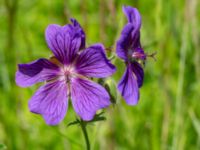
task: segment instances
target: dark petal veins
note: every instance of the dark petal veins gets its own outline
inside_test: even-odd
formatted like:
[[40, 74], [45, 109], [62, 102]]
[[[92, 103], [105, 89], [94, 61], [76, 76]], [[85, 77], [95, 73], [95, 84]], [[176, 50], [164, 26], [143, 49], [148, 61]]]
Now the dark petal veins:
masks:
[[134, 31], [135, 30], [139, 31], [141, 26], [141, 18], [140, 14], [137, 9], [129, 6], [123, 6], [123, 11], [127, 18], [129, 23], [132, 23], [134, 27]]
[[72, 62], [76, 56], [78, 51], [85, 46], [85, 35], [82, 29], [78, 23], [75, 19], [72, 19], [72, 24], [68, 24], [62, 27], [58, 25], [54, 25], [54, 24], [48, 26], [45, 32], [45, 35], [48, 46], [52, 51], [59, 61], [64, 64], [68, 64]]
[[144, 77], [144, 73], [143, 69], [139, 63], [137, 62], [133, 62], [131, 65], [132, 70], [136, 76], [137, 78], [138, 87], [140, 88], [142, 86]]
[[81, 42], [80, 49], [84, 49], [85, 47], [85, 34], [82, 28], [79, 23], [78, 23], [76, 19], [72, 18], [70, 19], [73, 24], [74, 28], [76, 28], [76, 29], [78, 36], [81, 36]]
[[83, 75], [86, 76], [100, 78], [106, 77], [112, 75], [116, 70], [115, 66], [112, 64], [110, 62], [106, 57], [105, 51], [104, 50], [104, 46], [101, 44], [95, 44], [84, 50], [83, 50], [79, 56], [76, 61], [76, 69], [78, 73]]
[[123, 76], [119, 82], [118, 85], [118, 89], [128, 105], [136, 105], [138, 103], [139, 97], [139, 90], [136, 77], [132, 71], [132, 69], [130, 65], [128, 65], [125, 72]]
[[131, 50], [133, 43], [132, 33], [134, 28], [132, 24], [131, 23], [127, 23], [129, 24], [126, 24], [121, 33], [120, 39], [117, 41], [117, 45], [116, 50], [118, 57], [123, 58], [121, 59], [127, 60], [128, 58], [129, 52], [127, 51]]
[[34, 113], [41, 114], [44, 118], [47, 124], [51, 125], [55, 125], [61, 122], [66, 114], [68, 106], [67, 89], [67, 84], [66, 86], [65, 82], [57, 81], [55, 82], [46, 84], [46, 85], [41, 86], [38, 90], [30, 100], [29, 103], [29, 107], [30, 111]]
[[46, 59], [42, 58], [27, 64], [19, 64], [18, 67], [20, 72], [31, 77], [36, 75], [37, 74], [41, 71], [42, 71], [43, 68], [50, 69], [58, 69], [58, 67]]
[[[53, 25], [49, 25], [46, 29], [45, 34], [46, 41], [48, 45], [48, 46], [52, 51], [57, 58], [62, 62], [64, 61], [63, 51], [65, 50], [61, 49], [59, 48], [61, 48], [60, 45], [57, 44], [59, 44], [57, 38], [58, 34], [59, 35], [61, 34], [59, 33], [62, 27], [58, 25], [54, 24], [51, 24]], [[62, 44], [63, 46], [63, 41]]]
[[140, 47], [141, 47], [140, 40], [140, 34], [141, 22], [141, 18], [140, 14], [136, 8], [133, 8], [129, 6], [123, 6], [123, 11], [126, 16], [128, 20], [128, 22], [132, 24], [134, 29], [133, 30], [131, 34], [132, 34], [131, 41], [132, 41], [131, 48], [134, 49]]
[[73, 59], [71, 58], [75, 57], [75, 52], [71, 50], [71, 44], [72, 40], [71, 33], [72, 32], [71, 29], [69, 25], [66, 25], [62, 27], [57, 25], [53, 25], [53, 24], [48, 26], [45, 32], [45, 35], [48, 46], [52, 51], [57, 59], [62, 63], [64, 64], [69, 63], [70, 60], [68, 59]]
[[132, 34], [132, 46], [131, 46], [134, 51], [135, 51], [136, 48], [141, 48], [140, 37], [140, 31], [133, 31]]
[[97, 110], [104, 108], [110, 105], [110, 101], [109, 100], [110, 98], [106, 90], [101, 86], [91, 81], [78, 78], [74, 79], [73, 78], [71, 85], [71, 89], [72, 103], [75, 111], [82, 119], [87, 121], [92, 120]]
[[46, 59], [39, 59], [30, 63], [24, 64], [19, 64], [18, 67], [19, 70], [16, 73], [15, 79], [18, 86], [25, 87], [30, 86], [38, 82], [42, 82], [46, 80], [49, 80], [55, 77], [59, 72], [59, 68], [55, 65]]

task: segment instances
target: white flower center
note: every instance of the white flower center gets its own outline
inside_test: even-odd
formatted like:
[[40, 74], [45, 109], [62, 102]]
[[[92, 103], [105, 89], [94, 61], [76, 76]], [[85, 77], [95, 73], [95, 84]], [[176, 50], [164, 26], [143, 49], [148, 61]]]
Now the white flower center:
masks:
[[63, 66], [61, 69], [61, 75], [59, 79], [63, 81], [64, 79], [65, 82], [69, 82], [71, 78], [75, 76], [76, 74], [75, 70], [73, 66]]

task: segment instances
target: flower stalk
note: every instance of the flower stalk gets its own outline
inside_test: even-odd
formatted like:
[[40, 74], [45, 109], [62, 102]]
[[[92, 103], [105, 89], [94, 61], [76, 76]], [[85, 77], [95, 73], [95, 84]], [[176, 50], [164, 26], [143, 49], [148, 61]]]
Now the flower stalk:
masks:
[[90, 150], [90, 143], [87, 131], [86, 126], [87, 128], [87, 122], [86, 122], [81, 119], [80, 124], [84, 137], [86, 145], [86, 149], [89, 150]]

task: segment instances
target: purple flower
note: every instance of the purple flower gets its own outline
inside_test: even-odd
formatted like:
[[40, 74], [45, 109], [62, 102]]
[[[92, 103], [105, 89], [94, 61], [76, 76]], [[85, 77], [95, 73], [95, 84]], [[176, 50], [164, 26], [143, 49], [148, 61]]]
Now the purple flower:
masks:
[[22, 87], [27, 87], [39, 82], [46, 82], [43, 84], [29, 101], [29, 108], [31, 112], [41, 114], [48, 125], [55, 125], [62, 121], [67, 111], [69, 98], [71, 97], [72, 104], [75, 111], [82, 119], [87, 121], [92, 119], [97, 110], [109, 106], [110, 102], [110, 97], [106, 90], [100, 85], [88, 79], [91, 77], [102, 78], [112, 75], [115, 71], [115, 66], [112, 65], [107, 58], [102, 44], [95, 44], [85, 49], [85, 34], [78, 22], [74, 19], [71, 19], [72, 24], [68, 24], [64, 26], [55, 25], [53, 24], [48, 26], [46, 30], [45, 35], [48, 46], [55, 55], [49, 59], [42, 58], [27, 64], [19, 64], [16, 74], [16, 83]]
[[139, 97], [139, 89], [142, 85], [143, 84], [144, 72], [141, 66], [138, 62], [140, 60], [144, 61], [145, 60], [147, 56], [141, 46], [140, 41], [140, 33], [141, 21], [141, 17], [137, 9], [129, 6], [124, 6], [123, 8], [123, 12], [124, 12], [128, 20], [128, 22], [124, 27], [121, 33], [121, 36], [117, 43], [117, 53], [118, 57], [119, 57], [125, 61], [126, 65], [126, 70], [122, 78], [119, 82], [118, 85], [118, 89], [128, 105], [135, 105], [138, 103]]

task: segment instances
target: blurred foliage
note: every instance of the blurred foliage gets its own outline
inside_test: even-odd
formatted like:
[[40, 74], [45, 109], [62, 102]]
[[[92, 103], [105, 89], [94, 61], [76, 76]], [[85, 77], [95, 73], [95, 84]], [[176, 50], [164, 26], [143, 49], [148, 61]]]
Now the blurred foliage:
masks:
[[18, 63], [26, 63], [42, 57], [47, 57], [51, 56], [51, 51], [47, 48], [44, 37], [44, 31], [48, 24], [59, 24], [63, 25], [69, 22], [69, 18], [73, 17], [77, 19], [83, 27], [87, 36], [87, 45], [98, 42], [102, 42], [106, 47], [110, 47], [114, 50], [116, 41], [126, 20], [122, 10], [122, 5], [130, 5], [138, 8], [141, 13], [143, 22], [141, 32], [141, 41], [147, 53], [151, 53], [157, 50], [157, 61], [148, 60], [145, 67], [145, 77], [144, 84], [140, 91], [140, 100], [138, 105], [133, 107], [126, 104], [116, 92], [115, 86], [122, 75], [124, 70], [124, 65], [122, 61], [116, 58], [113, 61], [117, 67], [117, 72], [113, 77], [111, 82], [110, 78], [106, 83], [111, 86], [111, 91], [117, 99], [117, 105], [111, 106], [105, 110], [106, 121], [96, 123], [88, 128], [89, 135], [93, 149], [108, 150], [146, 150], [150, 149], [155, 150], [184, 150], [200, 149], [200, 81], [200, 0], [194, 0], [126, 0], [57, 0], [53, 1], [43, 0], [0, 0], [0, 113], [0, 144], [0, 149], [19, 150], [69, 149], [76, 150], [83, 149], [85, 145], [83, 137], [79, 126], [66, 127], [68, 123], [76, 119], [76, 115], [70, 106], [64, 121], [58, 126], [47, 126], [41, 116], [30, 113], [28, 109], [28, 100], [34, 93], [39, 85], [24, 89], [16, 86], [14, 78]]

